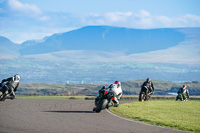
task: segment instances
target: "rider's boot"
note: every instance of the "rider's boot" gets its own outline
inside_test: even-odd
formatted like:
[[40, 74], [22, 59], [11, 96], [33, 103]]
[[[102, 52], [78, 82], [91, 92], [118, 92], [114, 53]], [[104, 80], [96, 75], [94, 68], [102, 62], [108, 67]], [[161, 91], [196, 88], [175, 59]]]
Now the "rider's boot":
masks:
[[113, 106], [113, 103], [109, 103], [106, 107], [107, 110], [108, 108]]
[[96, 110], [96, 105], [93, 109], [93, 112], [97, 111]]
[[5, 92], [2, 96], [1, 101], [5, 101], [5, 100], [7, 96], [7, 94]]

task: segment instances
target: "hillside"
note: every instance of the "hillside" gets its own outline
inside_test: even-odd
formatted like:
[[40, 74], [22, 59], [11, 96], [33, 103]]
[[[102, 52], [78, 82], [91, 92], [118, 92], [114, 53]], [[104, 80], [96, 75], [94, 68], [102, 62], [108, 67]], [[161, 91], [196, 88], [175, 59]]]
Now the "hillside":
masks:
[[18, 44], [13, 43], [13, 42], [8, 39], [4, 37], [0, 36], [0, 48], [1, 46], [0, 53], [0, 59], [9, 59], [13, 57], [11, 56], [15, 56], [17, 55], [18, 57], [19, 53], [20, 45]]
[[[21, 83], [17, 92], [16, 93], [16, 94], [21, 95], [97, 95], [98, 91], [104, 84], [57, 84], [37, 83]], [[190, 95], [200, 95], [200, 82], [194, 81], [195, 82], [176, 83], [164, 81], [151, 81], [154, 83], [155, 91], [154, 95], [170, 95], [167, 93], [177, 93], [178, 89], [184, 84], [187, 85], [188, 90], [189, 88]], [[132, 81], [122, 82], [123, 94], [126, 95], [138, 95], [140, 91], [140, 87], [145, 80], [134, 80], [136, 81]]]
[[148, 77], [155, 80], [160, 80], [176, 82], [191, 81], [200, 81], [200, 37], [200, 28], [185, 28], [151, 29], [131, 29], [119, 27], [101, 26], [89, 26], [63, 33], [55, 34], [38, 41], [34, 40], [29, 40], [19, 45], [12, 42], [8, 39], [1, 37], [0, 42], [1, 47], [0, 52], [0, 79], [6, 78], [16, 74], [17, 73], [21, 75], [21, 82], [26, 83], [64, 83], [68, 82], [71, 84], [95, 84], [110, 83], [114, 80], [127, 81], [131, 80], [144, 79]]
[[143, 30], [123, 28], [118, 27], [100, 26], [89, 26], [79, 29], [75, 30], [64, 33], [57, 34], [47, 37], [40, 41], [27, 41], [22, 44], [20, 51], [21, 55], [39, 54], [59, 51], [70, 50], [89, 50], [110, 51], [122, 51], [128, 54], [147, 52], [156, 50], [165, 49], [169, 47], [174, 46], [185, 39], [185, 35], [177, 29], [155, 29]]

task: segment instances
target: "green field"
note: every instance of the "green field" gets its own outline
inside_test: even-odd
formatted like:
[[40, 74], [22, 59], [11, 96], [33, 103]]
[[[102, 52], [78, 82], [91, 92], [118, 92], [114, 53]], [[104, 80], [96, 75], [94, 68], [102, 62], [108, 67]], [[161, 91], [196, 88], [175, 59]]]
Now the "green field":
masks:
[[[59, 96], [68, 95], [97, 95], [99, 89], [101, 89], [101, 87], [107, 84], [64, 84], [46, 83], [20, 83], [19, 87], [16, 93], [16, 95], [36, 95], [34, 96], [41, 95], [61, 95]], [[155, 91], [154, 95], [168, 95], [169, 92], [177, 93], [178, 89], [183, 86], [183, 84], [187, 85], [187, 87], [190, 93], [190, 96], [194, 95], [199, 96], [200, 96], [200, 81], [187, 82], [181, 83], [177, 83], [165, 81], [160, 81], [154, 80], [153, 83], [154, 83]], [[138, 96], [140, 92], [142, 83], [146, 80], [144, 79], [142, 80], [137, 80], [122, 82], [122, 87], [124, 96], [125, 95], [136, 95]]]
[[112, 112], [120, 116], [130, 119], [147, 123], [154, 125], [163, 126], [176, 129], [187, 131], [197, 132], [200, 133], [200, 101], [198, 100], [193, 100], [185, 102], [170, 100], [151, 100], [153, 101], [141, 102], [134, 102], [130, 103], [122, 104], [117, 108], [111, 108], [111, 112]]

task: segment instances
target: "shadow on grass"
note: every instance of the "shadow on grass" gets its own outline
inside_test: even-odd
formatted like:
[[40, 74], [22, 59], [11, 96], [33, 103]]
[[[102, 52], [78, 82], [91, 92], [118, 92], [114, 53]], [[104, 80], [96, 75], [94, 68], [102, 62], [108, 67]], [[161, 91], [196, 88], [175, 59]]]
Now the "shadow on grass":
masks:
[[43, 112], [56, 113], [95, 113], [92, 111], [43, 111]]

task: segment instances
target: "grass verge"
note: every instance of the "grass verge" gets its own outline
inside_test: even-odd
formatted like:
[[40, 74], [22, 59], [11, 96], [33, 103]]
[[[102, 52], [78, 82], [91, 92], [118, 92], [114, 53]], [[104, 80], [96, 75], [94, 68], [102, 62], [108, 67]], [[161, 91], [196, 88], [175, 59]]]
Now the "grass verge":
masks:
[[147, 123], [154, 125], [163, 126], [176, 129], [187, 131], [197, 132], [200, 133], [200, 101], [198, 100], [189, 101], [185, 102], [170, 100], [153, 100], [155, 101], [141, 102], [134, 102], [130, 103], [122, 104], [117, 108], [111, 108], [111, 112], [112, 112], [120, 116], [130, 119]]

